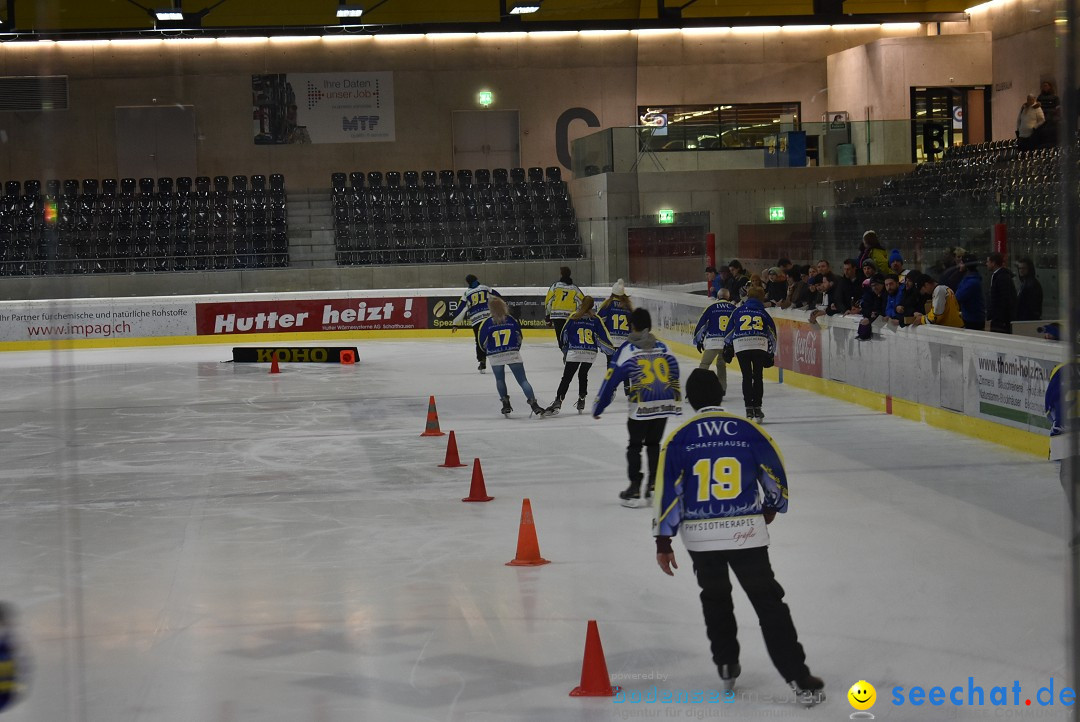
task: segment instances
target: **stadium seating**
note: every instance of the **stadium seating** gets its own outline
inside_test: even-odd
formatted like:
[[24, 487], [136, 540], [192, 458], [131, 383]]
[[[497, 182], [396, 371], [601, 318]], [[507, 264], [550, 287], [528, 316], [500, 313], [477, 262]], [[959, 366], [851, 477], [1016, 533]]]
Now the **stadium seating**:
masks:
[[[582, 257], [582, 248], [572, 205], [566, 185], [557, 169], [548, 169], [546, 181], [543, 168], [516, 169], [453, 170], [389, 173], [384, 176], [395, 179], [389, 188], [381, 188], [382, 173], [368, 173], [368, 189], [361, 182], [346, 186], [345, 178], [364, 178], [361, 172], [331, 174], [333, 219], [337, 262], [341, 265], [452, 262], [471, 262]], [[404, 187], [398, 187], [397, 178], [405, 177]]]
[[212, 181], [209, 177], [149, 178], [46, 180], [43, 193], [41, 180], [7, 181], [0, 197], [0, 275], [11, 276], [97, 273], [133, 273], [288, 266], [287, 214], [283, 175], [270, 175], [270, 191], [266, 193], [264, 176], [252, 176], [250, 190], [247, 176], [234, 176], [229, 190], [229, 176], [219, 176]]

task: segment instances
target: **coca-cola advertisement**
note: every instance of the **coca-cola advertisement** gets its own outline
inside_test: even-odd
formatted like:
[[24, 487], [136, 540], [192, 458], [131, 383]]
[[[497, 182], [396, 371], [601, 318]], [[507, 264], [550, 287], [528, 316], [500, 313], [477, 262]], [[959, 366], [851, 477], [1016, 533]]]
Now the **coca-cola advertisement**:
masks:
[[779, 367], [790, 371], [820, 378], [822, 374], [822, 345], [820, 329], [815, 325], [776, 318], [778, 337], [778, 350], [776, 362]]

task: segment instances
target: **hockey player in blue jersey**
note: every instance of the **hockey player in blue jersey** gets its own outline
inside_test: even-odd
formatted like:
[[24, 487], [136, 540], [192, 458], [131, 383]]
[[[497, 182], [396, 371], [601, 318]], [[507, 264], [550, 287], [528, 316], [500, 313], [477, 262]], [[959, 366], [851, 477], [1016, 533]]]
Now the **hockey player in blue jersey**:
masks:
[[25, 692], [26, 682], [29, 672], [25, 659], [21, 655], [21, 651], [15, 637], [14, 621], [14, 612], [9, 604], [0, 601], [0, 713], [14, 705]]
[[520, 352], [523, 336], [519, 322], [509, 314], [508, 309], [502, 298], [498, 296], [491, 296], [487, 301], [490, 316], [479, 325], [478, 338], [485, 351], [488, 360], [491, 364], [502, 406], [501, 413], [508, 415], [513, 411], [510, 401], [505, 379], [505, 367], [509, 366], [511, 371], [522, 390], [533, 413], [540, 417], [544, 416], [544, 409], [537, 403], [534, 391], [526, 376]]
[[712, 653], [725, 689], [733, 689], [741, 668], [729, 570], [733, 571], [758, 615], [770, 659], [802, 703], [808, 706], [824, 700], [824, 682], [810, 673], [787, 605], [783, 602], [784, 590], [776, 580], [768, 556], [768, 526], [778, 514], [788, 511], [788, 485], [783, 459], [773, 440], [756, 425], [719, 409], [721, 393], [717, 376], [704, 369], [694, 369], [686, 383], [687, 399], [698, 414], [671, 433], [663, 450], [653, 526], [659, 567], [670, 576], [678, 568], [670, 540], [679, 533], [692, 559]]
[[730, 292], [725, 287], [717, 291], [717, 300], [705, 308], [696, 326], [693, 339], [698, 351], [702, 353], [702, 358], [698, 368], [708, 369], [715, 361], [716, 367], [716, 374], [720, 382], [723, 393], [727, 394], [727, 364], [725, 354], [725, 338], [728, 331], [730, 318], [737, 306], [729, 300]]
[[747, 290], [747, 298], [731, 315], [725, 340], [726, 345], [732, 345], [742, 373], [742, 388], [747, 418], [753, 421], [764, 421], [764, 416], [762, 408], [763, 394], [763, 369], [773, 366], [776, 349], [776, 331], [774, 322], [763, 306], [764, 289], [751, 285]]
[[627, 459], [629, 487], [619, 494], [624, 506], [633, 507], [640, 505], [643, 475], [641, 469], [641, 449], [645, 448], [648, 461], [648, 483], [646, 497], [651, 495], [655, 483], [661, 443], [668, 417], [682, 415], [682, 403], [678, 362], [664, 344], [651, 334], [651, 317], [647, 309], [639, 308], [631, 313], [631, 332], [626, 343], [618, 350], [614, 365], [608, 371], [592, 409], [593, 418], [599, 419], [604, 410], [610, 403], [616, 391], [626, 378], [630, 380]]
[[1073, 398], [1065, 398], [1064, 378], [1066, 374], [1072, 374], [1072, 389], [1080, 389], [1080, 360], [1070, 363], [1060, 364], [1052, 372], [1045, 393], [1045, 412], [1051, 424], [1049, 460], [1063, 460], [1068, 454], [1068, 439], [1065, 435], [1066, 417], [1070, 413], [1072, 423], [1076, 423], [1080, 415], [1080, 402], [1073, 391]]
[[478, 361], [478, 370], [483, 374], [486, 368], [486, 354], [479, 339], [479, 326], [489, 317], [488, 301], [490, 297], [500, 297], [499, 293], [493, 289], [480, 283], [475, 275], [469, 274], [465, 279], [468, 287], [459, 300], [459, 310], [451, 322], [455, 327], [452, 332], [456, 332], [456, 326], [460, 324], [462, 319], [467, 319], [473, 330], [476, 348], [476, 357]]
[[[618, 279], [612, 286], [611, 295], [600, 306], [598, 313], [608, 331], [613, 345], [617, 351], [627, 339], [630, 332], [630, 314], [635, 309], [630, 298], [626, 293], [625, 285], [622, 279]], [[607, 366], [611, 368], [615, 358], [615, 353], [607, 356]], [[625, 395], [629, 395], [629, 382], [625, 381], [623, 386]]]
[[593, 310], [593, 300], [591, 296], [583, 296], [577, 310], [567, 319], [562, 331], [562, 337], [560, 345], [565, 351], [564, 369], [555, 400], [546, 410], [546, 414], [558, 414], [574, 374], [578, 376], [579, 388], [578, 399], [575, 405], [580, 414], [585, 408], [588, 391], [588, 373], [598, 353], [602, 351], [607, 355], [614, 353], [615, 349], [603, 323]]

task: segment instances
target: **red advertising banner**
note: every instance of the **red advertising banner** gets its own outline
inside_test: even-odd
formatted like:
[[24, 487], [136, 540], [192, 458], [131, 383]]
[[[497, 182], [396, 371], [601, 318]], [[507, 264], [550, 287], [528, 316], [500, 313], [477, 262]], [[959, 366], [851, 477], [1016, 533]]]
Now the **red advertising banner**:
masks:
[[813, 324], [789, 321], [784, 319], [776, 319], [778, 343], [777, 365], [784, 369], [818, 378], [822, 377], [822, 344], [820, 328]]
[[397, 330], [423, 329], [428, 327], [427, 297], [314, 299], [246, 302], [202, 303], [196, 304], [196, 326], [198, 335], [235, 335], [259, 333], [289, 333], [343, 331]]

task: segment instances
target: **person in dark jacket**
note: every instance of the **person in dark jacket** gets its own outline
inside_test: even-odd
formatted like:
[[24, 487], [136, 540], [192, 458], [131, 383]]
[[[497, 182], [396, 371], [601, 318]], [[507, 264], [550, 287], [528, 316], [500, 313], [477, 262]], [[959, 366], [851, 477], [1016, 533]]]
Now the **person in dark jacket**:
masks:
[[849, 258], [842, 263], [842, 274], [836, 281], [836, 291], [849, 309], [854, 308], [861, 297], [861, 282], [857, 260]]
[[786, 298], [788, 285], [786, 276], [783, 270], [777, 267], [767, 269], [766, 274], [767, 281], [765, 285], [765, 307], [779, 307]]
[[975, 330], [985, 330], [986, 320], [984, 296], [981, 276], [978, 269], [979, 263], [976, 257], [972, 254], [965, 254], [962, 259], [965, 271], [959, 282], [955, 295], [959, 303], [965, 328]]
[[1020, 286], [1017, 294], [1015, 320], [1021, 321], [1042, 320], [1043, 291], [1040, 283], [1037, 278], [1032, 258], [1024, 257], [1019, 259], [1017, 267]]
[[728, 264], [730, 275], [726, 285], [730, 293], [730, 298], [737, 304], [743, 295], [743, 289], [750, 284], [750, 277], [739, 260], [732, 260]]
[[872, 323], [885, 314], [887, 300], [885, 294], [885, 280], [881, 274], [875, 274], [870, 279], [870, 284], [863, 297], [861, 308], [862, 319], [857, 330], [857, 339], [862, 340], [870, 340], [872, 336]]
[[889, 322], [895, 321], [898, 324], [903, 322], [903, 317], [902, 312], [897, 310], [901, 303], [903, 291], [897, 274], [890, 273], [884, 276], [886, 305], [884, 315]]
[[781, 304], [781, 308], [785, 309], [792, 308], [803, 308], [807, 306], [810, 300], [811, 292], [805, 278], [807, 271], [807, 266], [794, 266], [788, 276], [788, 291], [787, 296]]
[[963, 257], [967, 254], [963, 248], [957, 247], [952, 252], [952, 261], [951, 266], [948, 262], [948, 257], [944, 258], [945, 267], [938, 280], [938, 285], [946, 285], [955, 292], [964, 273], [965, 268], [963, 262]]
[[988, 300], [986, 316], [991, 331], [1001, 333], [1012, 333], [1012, 322], [1015, 316], [1016, 290], [1012, 280], [1012, 273], [1005, 267], [1003, 255], [997, 252], [988, 254], [986, 263], [990, 276]]
[[899, 318], [899, 326], [911, 325], [914, 321], [914, 313], [926, 313], [926, 303], [931, 299], [922, 295], [919, 287], [922, 274], [917, 271], [906, 270], [901, 278], [901, 297], [896, 309], [897, 318]]
[[1061, 115], [1061, 108], [1060, 97], [1056, 94], [1053, 84], [1049, 80], [1041, 83], [1040, 93], [1036, 101], [1043, 110], [1045, 121], [1036, 131], [1038, 147], [1052, 147], [1057, 144], [1058, 134], [1058, 126]]

